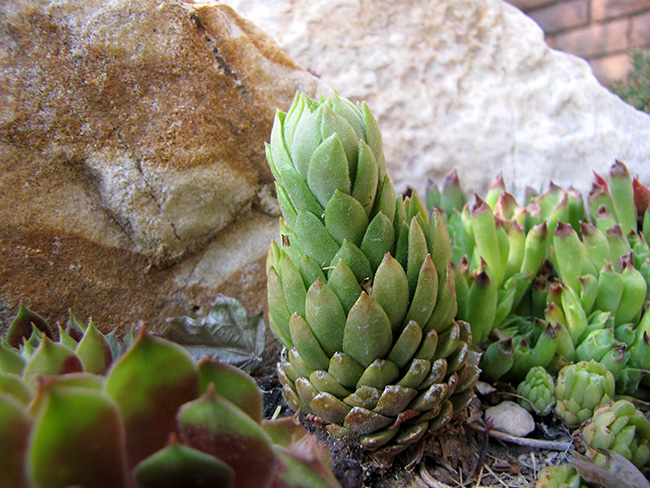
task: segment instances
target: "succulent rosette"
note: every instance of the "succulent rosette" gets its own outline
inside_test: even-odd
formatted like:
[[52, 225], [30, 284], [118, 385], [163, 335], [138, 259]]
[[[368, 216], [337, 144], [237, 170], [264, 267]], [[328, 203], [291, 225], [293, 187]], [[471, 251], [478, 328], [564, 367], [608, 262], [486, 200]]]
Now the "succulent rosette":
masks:
[[[48, 488], [78, 486], [98, 488], [148, 488], [217, 486], [227, 488], [292, 488], [307, 480], [310, 487], [331, 488], [340, 486], [330, 471], [327, 456], [307, 454], [304, 449], [281, 440], [277, 426], [262, 420], [263, 402], [255, 380], [242, 371], [228, 364], [208, 359], [195, 362], [187, 351], [179, 345], [141, 330], [129, 341], [120, 345], [112, 334], [107, 337], [91, 324], [85, 328], [73, 318], [66, 328], [60, 328], [57, 342], [50, 338], [53, 332], [41, 317], [22, 307], [0, 350], [0, 485], [15, 488]], [[291, 432], [301, 436], [304, 444], [307, 433], [294, 428]]]
[[622, 399], [610, 404], [602, 405], [596, 408], [591, 419], [582, 426], [579, 435], [588, 456], [598, 465], [604, 465], [605, 459], [598, 449], [607, 449], [617, 452], [630, 461], [638, 468], [645, 472], [650, 461], [650, 422], [630, 401]]
[[531, 402], [539, 415], [544, 416], [549, 414], [552, 410], [555, 404], [555, 387], [553, 378], [542, 366], [537, 366], [530, 369], [525, 378], [517, 387], [517, 393], [529, 401], [519, 401], [523, 407], [530, 411], [532, 411]]
[[594, 411], [599, 405], [612, 403], [615, 392], [615, 384], [613, 375], [601, 363], [591, 360], [568, 365], [561, 369], [557, 378], [555, 393], [556, 401], [555, 412], [569, 427], [576, 427], [591, 417]]
[[272, 242], [267, 261], [269, 318], [271, 328], [285, 347], [278, 370], [285, 397], [292, 407], [315, 415], [329, 423], [331, 432], [359, 437], [362, 446], [389, 454], [396, 452], [449, 421], [454, 412], [464, 409], [473, 395], [473, 386], [478, 376], [477, 359], [470, 351], [471, 333], [468, 323], [454, 321], [456, 306], [454, 279], [450, 264], [451, 250], [447, 230], [438, 211], [429, 214], [416, 192], [407, 198], [398, 197], [386, 172], [380, 130], [366, 103], [354, 104], [335, 94], [317, 101], [299, 93], [287, 113], [278, 111], [267, 150], [268, 161], [276, 180], [277, 193], [282, 213], [280, 246]]

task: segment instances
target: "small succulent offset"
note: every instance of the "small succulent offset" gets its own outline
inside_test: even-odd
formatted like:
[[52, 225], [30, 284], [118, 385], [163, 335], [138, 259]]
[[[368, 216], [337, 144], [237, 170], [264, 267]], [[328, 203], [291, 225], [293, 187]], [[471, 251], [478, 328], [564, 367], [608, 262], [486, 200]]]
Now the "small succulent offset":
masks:
[[277, 113], [266, 155], [275, 179], [278, 199], [282, 213], [280, 246], [272, 242], [267, 261], [269, 316], [270, 326], [285, 348], [278, 368], [285, 398], [292, 407], [324, 419], [332, 433], [359, 437], [361, 446], [391, 456], [422, 437], [428, 431], [439, 428], [470, 402], [478, 375], [478, 357], [470, 351], [471, 333], [468, 323], [454, 321], [456, 303], [449, 236], [438, 210], [430, 215], [416, 192], [407, 198], [398, 197], [386, 172], [381, 133], [366, 103], [356, 105], [334, 93], [331, 97], [317, 101], [299, 93], [287, 113]]
[[630, 461], [639, 469], [646, 472], [650, 457], [650, 421], [629, 401], [623, 399], [610, 404], [602, 405], [596, 408], [592, 418], [581, 427], [579, 437], [586, 449], [586, 455], [598, 465], [603, 465], [606, 461], [598, 449], [607, 449], [617, 452]]
[[556, 403], [555, 412], [569, 427], [576, 427], [592, 416], [595, 409], [600, 405], [612, 403], [615, 392], [614, 376], [600, 363], [590, 360], [589, 362], [583, 361], [565, 366], [559, 373], [555, 390]]
[[533, 410], [531, 402], [537, 413], [542, 416], [548, 415], [552, 410], [555, 404], [555, 386], [553, 377], [541, 366], [537, 366], [530, 369], [525, 378], [517, 387], [517, 393], [529, 401], [518, 402], [529, 411]]
[[213, 360], [194, 361], [185, 349], [174, 343], [140, 330], [130, 342], [111, 351], [111, 344], [118, 345], [114, 337], [108, 339], [91, 324], [86, 329], [72, 318], [67, 327], [59, 327], [60, 337], [57, 343], [51, 339], [52, 331], [41, 317], [23, 307], [0, 348], [0, 485], [21, 488], [54, 488], [76, 486], [99, 488], [148, 488], [216, 486], [230, 488], [284, 487], [289, 488], [309, 487], [332, 488], [339, 486], [322, 455], [306, 456], [304, 450], [307, 437], [301, 440], [301, 453], [294, 445], [277, 445], [269, 434], [278, 431], [277, 426], [262, 422], [262, 400], [256, 383], [251, 377], [233, 366]]

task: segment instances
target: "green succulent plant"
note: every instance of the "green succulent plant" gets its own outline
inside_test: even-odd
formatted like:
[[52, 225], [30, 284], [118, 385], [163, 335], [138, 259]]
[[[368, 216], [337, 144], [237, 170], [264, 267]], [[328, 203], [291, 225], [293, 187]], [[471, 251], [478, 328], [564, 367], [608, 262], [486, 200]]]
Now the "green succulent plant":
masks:
[[547, 466], [541, 469], [535, 484], [535, 488], [586, 488], [586, 485], [581, 482], [582, 481], [576, 469], [569, 464], [561, 464], [557, 465]]
[[592, 418], [581, 427], [579, 434], [579, 438], [586, 449], [587, 456], [599, 465], [604, 465], [605, 459], [598, 449], [607, 449], [617, 452], [630, 461], [638, 468], [646, 472], [650, 461], [650, 422], [630, 401], [622, 399], [610, 404], [601, 405], [595, 409]]
[[558, 374], [555, 391], [556, 404], [555, 412], [569, 427], [576, 427], [591, 417], [597, 406], [611, 403], [614, 399], [615, 389], [614, 376], [601, 364], [592, 360], [588, 362], [583, 361], [563, 367]]
[[262, 421], [263, 404], [257, 385], [251, 377], [233, 366], [209, 359], [195, 362], [181, 346], [141, 330], [113, 356], [109, 340], [91, 324], [84, 329], [73, 318], [67, 328], [59, 327], [60, 337], [55, 343], [48, 335], [51, 331], [43, 319], [23, 307], [7, 336], [18, 348], [5, 341], [0, 348], [0, 485], [18, 488], [48, 488], [77, 486], [146, 488], [219, 486], [224, 487], [339, 487], [322, 456], [309, 456], [284, 441], [282, 445], [274, 443], [278, 427]]
[[[428, 205], [441, 208], [449, 227], [458, 306], [457, 319], [467, 320], [471, 325], [475, 344], [487, 343], [481, 366], [485, 380], [521, 382], [531, 368], [541, 366], [554, 376], [565, 365], [578, 361], [598, 360], [615, 376], [618, 393], [646, 397], [650, 362], [650, 314], [646, 313], [650, 287], [650, 250], [648, 246], [650, 190], [632, 177], [624, 164], [617, 161], [610, 169], [609, 181], [597, 175], [586, 201], [575, 189], [565, 190], [551, 183], [543, 193], [527, 192], [525, 206], [520, 206], [506, 188], [500, 175], [493, 181], [484, 200], [477, 196], [473, 206], [467, 202], [455, 173], [451, 173], [440, 191], [433, 185], [427, 194]], [[487, 339], [491, 332], [496, 341], [491, 343]]]
[[531, 402], [539, 415], [543, 416], [548, 415], [552, 411], [555, 404], [555, 386], [553, 377], [541, 366], [537, 366], [530, 369], [525, 378], [517, 387], [517, 393], [528, 400], [518, 402], [529, 411], [533, 410]]
[[358, 437], [362, 446], [391, 456], [449, 421], [454, 412], [462, 411], [473, 396], [473, 386], [478, 377], [477, 356], [469, 350], [473, 340], [468, 323], [454, 320], [456, 305], [454, 279], [450, 264], [451, 250], [446, 228], [438, 210], [429, 215], [424, 204], [415, 191], [410, 197], [398, 197], [386, 172], [380, 130], [366, 103], [354, 104], [334, 93], [331, 97], [317, 101], [299, 93], [287, 113], [277, 112], [266, 156], [275, 178], [278, 199], [282, 213], [280, 246], [272, 242], [267, 261], [269, 317], [270, 326], [285, 348], [278, 370], [285, 398], [292, 407], [322, 418], [334, 434]]

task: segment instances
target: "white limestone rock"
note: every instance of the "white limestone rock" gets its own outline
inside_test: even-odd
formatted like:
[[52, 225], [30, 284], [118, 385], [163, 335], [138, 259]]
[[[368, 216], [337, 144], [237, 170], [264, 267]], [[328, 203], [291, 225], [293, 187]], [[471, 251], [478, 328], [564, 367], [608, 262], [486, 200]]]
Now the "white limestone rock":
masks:
[[441, 182], [448, 171], [457, 167], [463, 187], [484, 193], [493, 177], [501, 170], [508, 188], [519, 196], [527, 185], [539, 189], [551, 180], [565, 188], [572, 184], [582, 191], [589, 191], [593, 171], [606, 174], [614, 159], [622, 160], [644, 183], [650, 184], [650, 116], [630, 107], [598, 83], [585, 60], [548, 48], [540, 28], [519, 10], [500, 0], [406, 0], [401, 2], [356, 0], [225, 0], [230, 5], [274, 37], [292, 58], [348, 98], [366, 100], [378, 119], [383, 135], [389, 171], [399, 191], [410, 185], [422, 190], [428, 177]]

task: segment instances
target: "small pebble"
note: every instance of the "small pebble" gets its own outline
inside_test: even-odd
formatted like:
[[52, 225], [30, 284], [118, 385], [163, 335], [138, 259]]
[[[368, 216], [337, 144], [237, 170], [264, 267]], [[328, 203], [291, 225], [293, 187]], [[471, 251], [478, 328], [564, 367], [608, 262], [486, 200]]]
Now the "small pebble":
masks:
[[485, 420], [491, 428], [510, 435], [522, 437], [527, 435], [535, 429], [535, 422], [531, 414], [518, 404], [510, 401], [504, 401], [493, 407], [485, 409]]

